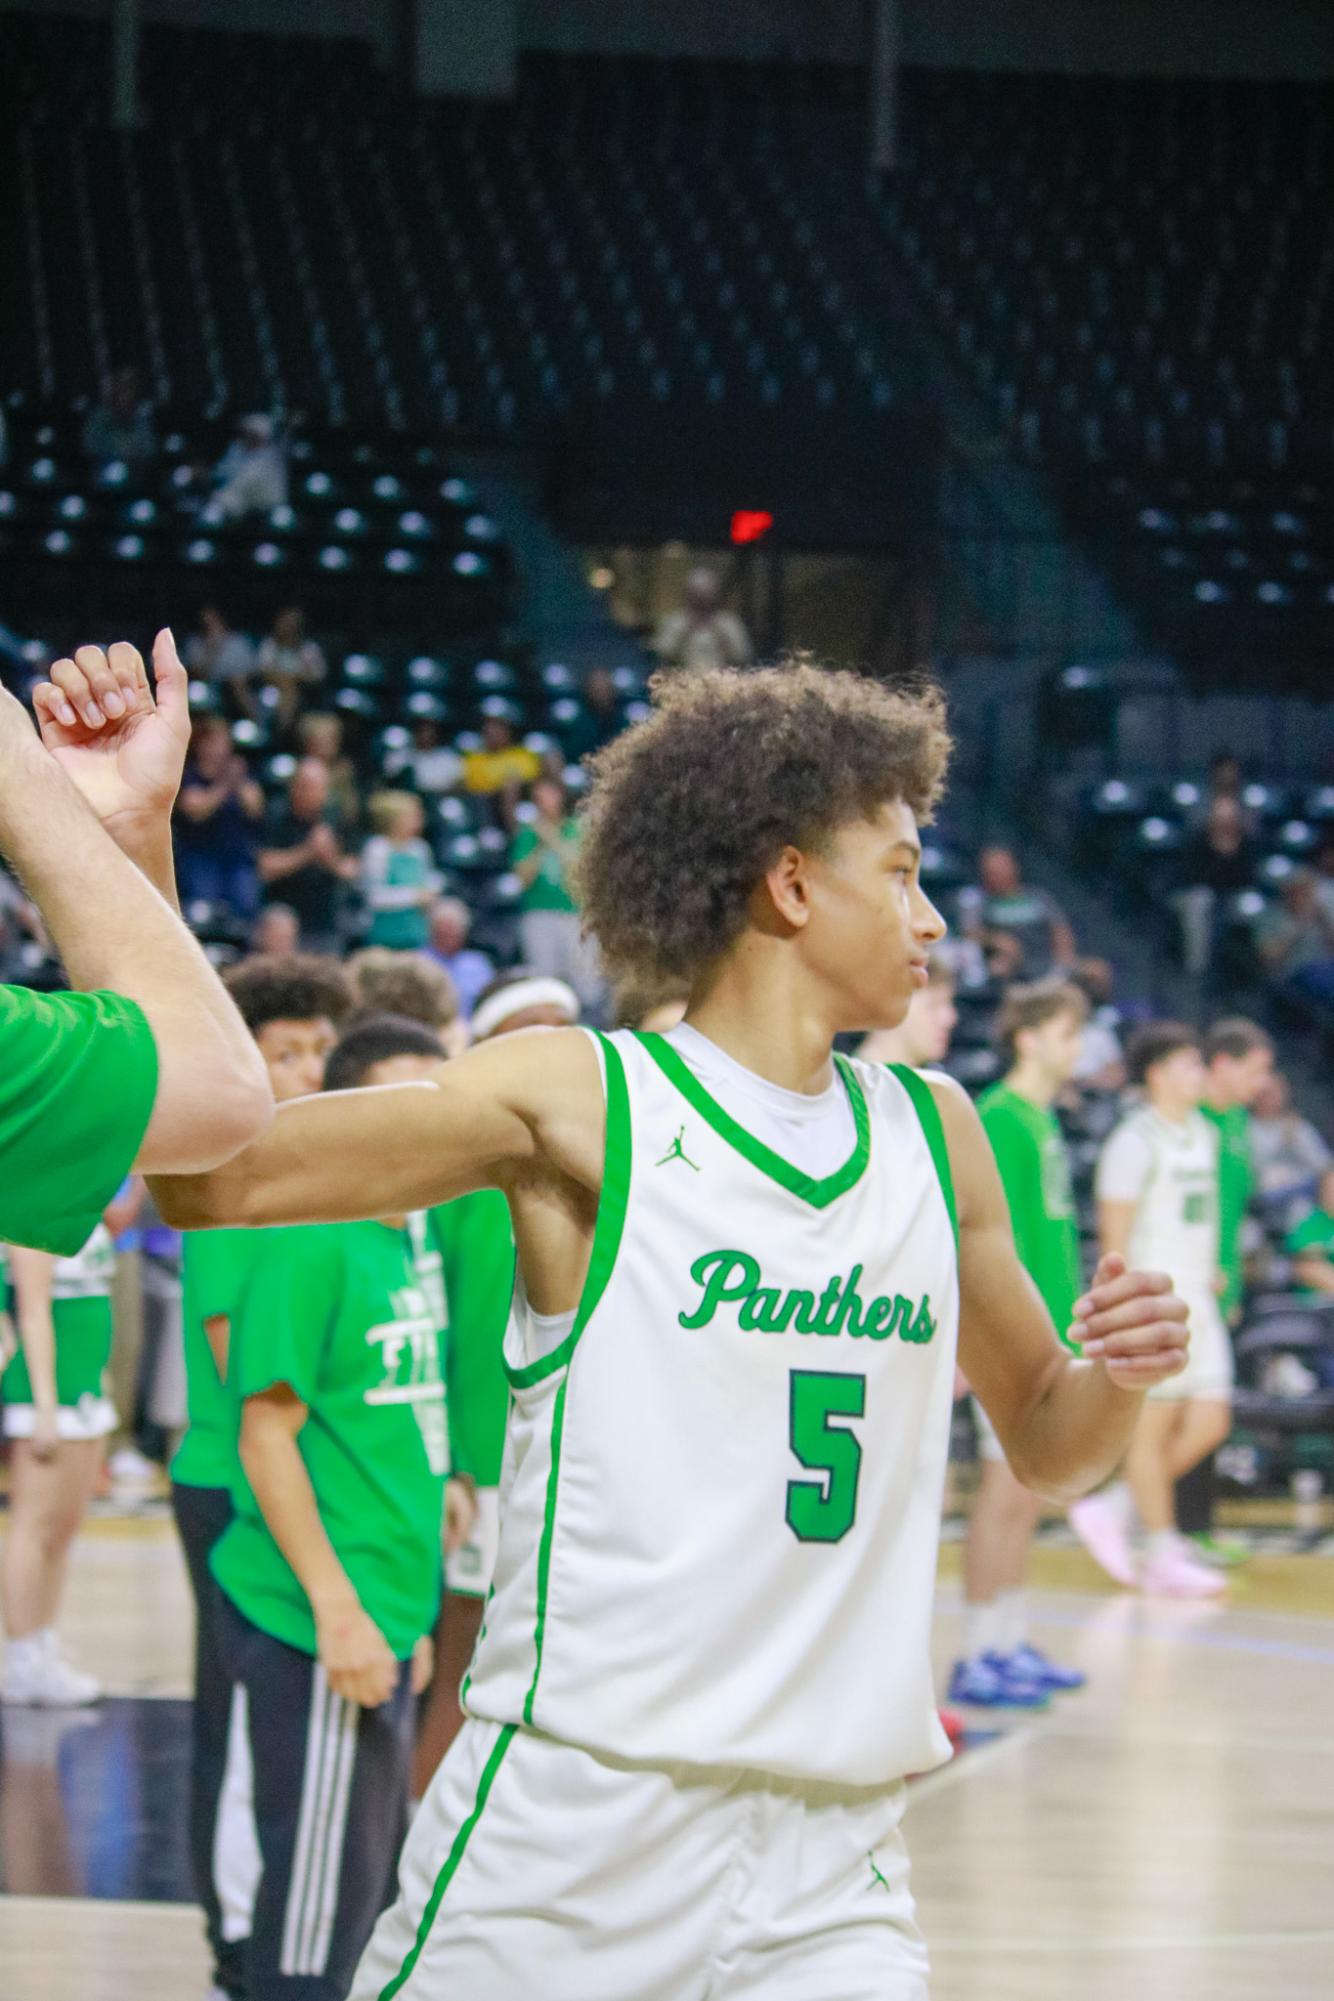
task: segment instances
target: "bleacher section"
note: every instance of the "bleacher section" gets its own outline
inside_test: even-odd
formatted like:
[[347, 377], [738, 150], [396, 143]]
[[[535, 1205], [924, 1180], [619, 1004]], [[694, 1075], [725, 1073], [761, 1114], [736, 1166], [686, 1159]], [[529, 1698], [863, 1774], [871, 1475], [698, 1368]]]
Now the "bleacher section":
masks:
[[904, 78], [902, 159], [880, 202], [884, 220], [954, 357], [1016, 449], [1058, 479], [1072, 525], [1088, 538], [1159, 640], [1212, 673], [1220, 663], [1306, 659], [1315, 674], [1334, 633], [1334, 277], [1334, 89], [1330, 85], [1248, 84], [914, 72]]

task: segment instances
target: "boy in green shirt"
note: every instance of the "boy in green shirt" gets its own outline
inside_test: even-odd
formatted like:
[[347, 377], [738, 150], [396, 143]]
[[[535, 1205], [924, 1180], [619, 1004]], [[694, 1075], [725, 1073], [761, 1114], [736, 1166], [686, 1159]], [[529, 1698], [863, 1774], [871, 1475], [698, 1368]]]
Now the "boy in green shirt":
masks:
[[[246, 1697], [242, 1723], [250, 1751], [261, 1867], [245, 1964], [248, 2001], [340, 2001], [391, 1885], [407, 1812], [416, 1697], [430, 1674], [430, 1635], [440, 1601], [449, 1445], [440, 1317], [422, 1285], [407, 1215], [376, 1221], [264, 1231], [234, 1314], [227, 1386], [241, 1408], [234, 1520], [213, 1551], [211, 1570], [222, 1592], [223, 1652]], [[359, 1025], [328, 1058], [325, 1090], [429, 1079], [444, 1058], [439, 1041], [420, 1024], [381, 1017]], [[465, 1493], [454, 1487], [448, 1525], [451, 1541], [467, 1533], [471, 1510]]]
[[[1075, 1074], [1088, 1003], [1079, 988], [1056, 980], [1011, 988], [998, 1023], [997, 1040], [1008, 1061], [1007, 1075], [979, 1098], [978, 1111], [995, 1157], [1010, 1212], [1018, 1254], [1064, 1340], [1081, 1286], [1078, 1235], [1067, 1153], [1051, 1104]], [[1042, 1502], [1016, 1479], [985, 1413], [975, 1399], [982, 1473], [965, 1542], [965, 1632], [963, 1657], [954, 1665], [949, 1700], [981, 1706], [1038, 1707], [1053, 1691], [1080, 1687], [1085, 1677], [1051, 1662], [1026, 1639], [1023, 1585]]]
[[[196, 1604], [195, 1674], [188, 1825], [193, 1873], [214, 1961], [214, 1988], [237, 2001], [246, 1993], [244, 1960], [259, 1860], [254, 1834], [247, 1744], [239, 1719], [243, 1699], [225, 1665], [221, 1649], [218, 1590], [208, 1568], [212, 1551], [233, 1519], [232, 1489], [237, 1475], [237, 1405], [227, 1383], [231, 1328], [241, 1294], [271, 1232], [236, 1229], [187, 1234], [182, 1240], [183, 1318], [189, 1423], [171, 1467], [172, 1502]], [[326, 1062], [351, 1004], [350, 987], [335, 961], [311, 956], [284, 958], [253, 957], [228, 973], [227, 988], [261, 1053], [276, 1102], [281, 1103], [320, 1090]]]
[[1286, 1241], [1286, 1249], [1293, 1262], [1293, 1272], [1300, 1289], [1309, 1294], [1334, 1295], [1334, 1167], [1322, 1175], [1318, 1190], [1318, 1204], [1289, 1235]]

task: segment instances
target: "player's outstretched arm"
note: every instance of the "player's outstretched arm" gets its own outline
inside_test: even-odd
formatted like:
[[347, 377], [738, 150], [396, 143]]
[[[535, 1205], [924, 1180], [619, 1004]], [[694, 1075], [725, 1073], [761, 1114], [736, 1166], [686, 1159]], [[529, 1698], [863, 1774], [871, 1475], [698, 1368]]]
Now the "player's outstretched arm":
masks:
[[965, 1093], [948, 1080], [931, 1080], [944, 1125], [956, 1189], [960, 1246], [960, 1365], [994, 1424], [1016, 1476], [1034, 1491], [1064, 1503], [1090, 1490], [1113, 1472], [1127, 1449], [1145, 1390], [1184, 1367], [1187, 1346], [1186, 1309], [1163, 1274], [1130, 1272], [1120, 1256], [1104, 1256], [1072, 1332], [1087, 1359], [1077, 1359], [1061, 1346], [1044, 1303], [1016, 1254], [1006, 1198], [985, 1133]]
[[262, 1139], [210, 1174], [179, 1179], [153, 1178], [153, 1192], [166, 1222], [183, 1229], [344, 1221], [395, 1215], [445, 1202], [480, 1188], [511, 1189], [521, 1178], [550, 1179], [555, 1202], [563, 1182], [595, 1191], [600, 1187], [605, 1116], [598, 1062], [591, 1039], [578, 1030], [533, 1029], [484, 1044], [442, 1067], [439, 1082], [337, 1092], [285, 1104]]
[[[271, 1096], [259, 1054], [211, 966], [179, 918], [112, 838], [112, 831], [134, 825], [169, 854], [169, 817], [188, 731], [185, 676], [168, 635], [160, 635], [155, 655], [161, 702], [155, 705], [139, 655], [130, 647], [113, 647], [109, 656], [84, 648], [67, 679], [83, 691], [78, 709], [69, 695], [58, 695], [55, 712], [38, 704], [47, 744], [40, 743], [25, 712], [10, 694], [0, 691], [0, 846], [37, 905], [73, 986], [86, 991], [109, 990], [138, 1003], [156, 1044], [156, 1088], [137, 1159], [145, 1166], [182, 1171], [213, 1165], [256, 1136], [272, 1114]], [[61, 1059], [68, 1065], [87, 1054], [81, 1041], [107, 1033], [93, 1012], [69, 1024]], [[113, 1059], [127, 1042], [123, 1032], [107, 1036]], [[141, 820], [125, 810], [138, 795], [146, 806]]]

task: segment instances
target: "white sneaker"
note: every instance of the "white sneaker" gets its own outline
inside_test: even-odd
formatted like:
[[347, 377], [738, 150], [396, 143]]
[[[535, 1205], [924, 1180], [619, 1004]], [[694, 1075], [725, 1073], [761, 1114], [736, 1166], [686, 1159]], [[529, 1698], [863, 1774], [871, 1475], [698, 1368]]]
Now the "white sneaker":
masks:
[[41, 1635], [41, 1644], [11, 1646], [7, 1653], [0, 1701], [9, 1704], [49, 1708], [83, 1708], [99, 1701], [103, 1693], [100, 1682], [77, 1668], [61, 1654], [55, 1633]]

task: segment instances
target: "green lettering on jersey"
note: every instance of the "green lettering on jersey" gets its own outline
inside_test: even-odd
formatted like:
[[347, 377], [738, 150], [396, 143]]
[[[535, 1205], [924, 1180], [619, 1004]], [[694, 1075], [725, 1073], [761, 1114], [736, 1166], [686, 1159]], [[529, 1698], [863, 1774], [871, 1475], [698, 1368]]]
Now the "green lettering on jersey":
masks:
[[735, 1249], [705, 1253], [692, 1264], [690, 1276], [702, 1294], [692, 1311], [678, 1313], [679, 1325], [692, 1331], [708, 1325], [724, 1305], [737, 1305], [740, 1329], [780, 1334], [791, 1328], [804, 1335], [866, 1337], [881, 1341], [898, 1333], [903, 1341], [920, 1346], [930, 1342], [938, 1328], [927, 1294], [917, 1301], [901, 1294], [863, 1299], [856, 1290], [865, 1269], [858, 1263], [848, 1274], [831, 1276], [818, 1296], [808, 1288], [783, 1289], [763, 1284], [760, 1262], [750, 1254]]
[[758, 1261], [742, 1251], [722, 1250], [701, 1256], [691, 1267], [691, 1276], [695, 1283], [703, 1288], [703, 1296], [694, 1313], [677, 1315], [681, 1326], [688, 1329], [702, 1327], [713, 1318], [720, 1304], [745, 1299], [759, 1285], [760, 1269]]

